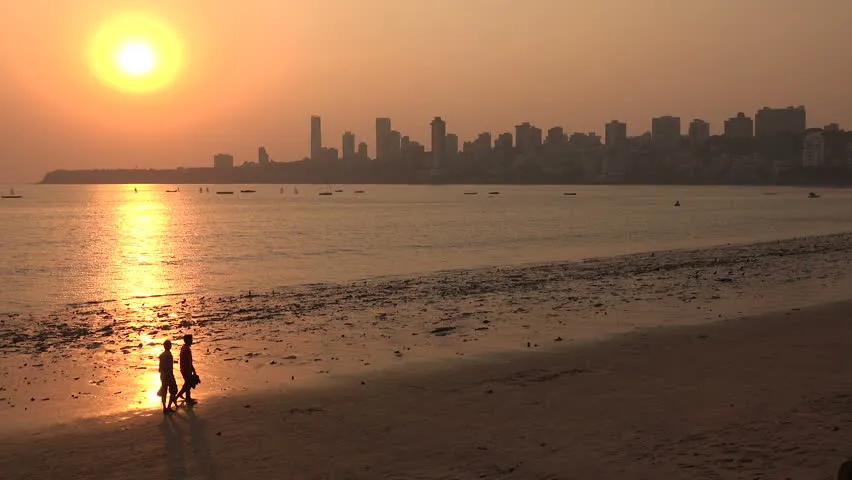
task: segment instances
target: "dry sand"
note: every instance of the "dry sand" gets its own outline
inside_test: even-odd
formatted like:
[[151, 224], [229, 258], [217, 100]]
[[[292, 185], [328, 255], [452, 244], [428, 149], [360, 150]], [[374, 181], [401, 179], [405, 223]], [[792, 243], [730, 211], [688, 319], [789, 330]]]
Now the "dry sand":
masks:
[[831, 479], [852, 448], [852, 369], [851, 302], [748, 319], [622, 335], [601, 343], [540, 353], [516, 354], [448, 371], [440, 368], [376, 376], [328, 389], [212, 400], [165, 418], [159, 414], [129, 418], [89, 420], [38, 434], [0, 439], [0, 471], [2, 478], [143, 478], [438, 479], [508, 478], [527, 479]]

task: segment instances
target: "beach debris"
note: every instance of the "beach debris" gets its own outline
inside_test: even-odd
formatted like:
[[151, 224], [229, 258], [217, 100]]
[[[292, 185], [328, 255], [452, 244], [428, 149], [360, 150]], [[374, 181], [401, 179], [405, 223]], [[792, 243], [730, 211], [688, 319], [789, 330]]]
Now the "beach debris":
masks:
[[457, 327], [453, 326], [447, 326], [445, 327], [440, 327], [433, 329], [430, 333], [437, 336], [445, 336], [455, 331]]
[[556, 342], [562, 342], [563, 340], [563, 338], [561, 336], [556, 338], [553, 340]]

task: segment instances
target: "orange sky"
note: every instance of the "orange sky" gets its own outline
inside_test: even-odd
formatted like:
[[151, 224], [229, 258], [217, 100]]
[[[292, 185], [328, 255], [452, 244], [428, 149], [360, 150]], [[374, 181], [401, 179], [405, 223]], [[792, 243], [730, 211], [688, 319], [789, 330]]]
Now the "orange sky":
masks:
[[[0, 21], [0, 182], [36, 181], [49, 169], [71, 168], [204, 166], [211, 163], [212, 153], [233, 152], [239, 161], [255, 160], [257, 146], [266, 145], [274, 160], [294, 160], [309, 153], [309, 115], [322, 114], [326, 145], [339, 147], [342, 131], [350, 129], [374, 151], [374, 118], [392, 116], [395, 129], [426, 143], [431, 117], [441, 114], [448, 122], [448, 130], [468, 139], [480, 131], [502, 132], [525, 120], [544, 128], [559, 124], [570, 130], [602, 132], [606, 120], [627, 121], [630, 135], [649, 130], [651, 116], [665, 114], [709, 120], [717, 133], [723, 119], [741, 110], [751, 114], [762, 105], [806, 104], [810, 124], [820, 126], [830, 121], [852, 126], [852, 61], [847, 49], [852, 43], [852, 1], [846, 0], [693, 0], [145, 0], [30, 0], [3, 3]], [[162, 18], [184, 41], [186, 60], [181, 74], [171, 88], [149, 95], [117, 93], [89, 72], [88, 44], [103, 21], [129, 11], [142, 11]]]

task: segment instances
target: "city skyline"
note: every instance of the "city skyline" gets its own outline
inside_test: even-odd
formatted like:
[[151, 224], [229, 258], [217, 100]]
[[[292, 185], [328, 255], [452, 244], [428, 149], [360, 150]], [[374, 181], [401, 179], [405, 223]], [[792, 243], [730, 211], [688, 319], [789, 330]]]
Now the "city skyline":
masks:
[[[278, 161], [304, 158], [310, 125], [303, 119], [319, 111], [329, 144], [339, 149], [342, 132], [349, 130], [375, 154], [374, 123], [377, 117], [393, 118], [393, 130], [427, 145], [431, 136], [429, 120], [438, 114], [448, 122], [449, 131], [468, 141], [482, 132], [508, 132], [523, 120], [542, 127], [561, 124], [565, 131], [604, 132], [604, 125], [614, 118], [628, 124], [632, 135], [646, 129], [651, 117], [667, 114], [681, 117], [684, 127], [696, 116], [710, 123], [715, 134], [736, 111], [753, 112], [764, 105], [808, 105], [809, 125], [852, 124], [852, 97], [842, 80], [852, 75], [852, 64], [840, 60], [852, 36], [846, 20], [852, 16], [852, 3], [815, 0], [806, 9], [792, 8], [769, 0], [694, 2], [671, 0], [532, 1], [488, 0], [418, 2], [321, 0], [291, 4], [251, 0], [238, 3], [152, 0], [133, 7], [109, 0], [37, 0], [6, 4], [0, 24], [0, 181], [36, 181], [44, 171], [62, 168], [207, 165], [211, 153], [225, 148], [240, 159], [253, 159], [260, 144]], [[118, 82], [111, 71], [92, 70], [90, 44], [99, 32], [129, 12], [154, 18], [171, 33], [156, 38], [163, 43], [162, 60], [173, 68], [157, 78], [157, 91], [138, 92], [154, 85]]]

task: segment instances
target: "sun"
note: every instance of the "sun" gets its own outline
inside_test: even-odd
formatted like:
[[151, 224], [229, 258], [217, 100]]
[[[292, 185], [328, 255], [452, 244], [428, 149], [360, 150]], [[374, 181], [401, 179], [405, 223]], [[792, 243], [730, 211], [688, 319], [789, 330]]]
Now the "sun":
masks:
[[116, 59], [121, 69], [130, 76], [137, 77], [150, 74], [156, 69], [157, 63], [157, 58], [154, 49], [148, 43], [137, 41], [131, 41], [120, 47]]
[[168, 87], [176, 82], [183, 64], [183, 46], [177, 34], [164, 21], [152, 16], [138, 13], [119, 16], [104, 23], [94, 36], [90, 47], [89, 58], [93, 73], [102, 81], [111, 87], [127, 93], [153, 93]]

